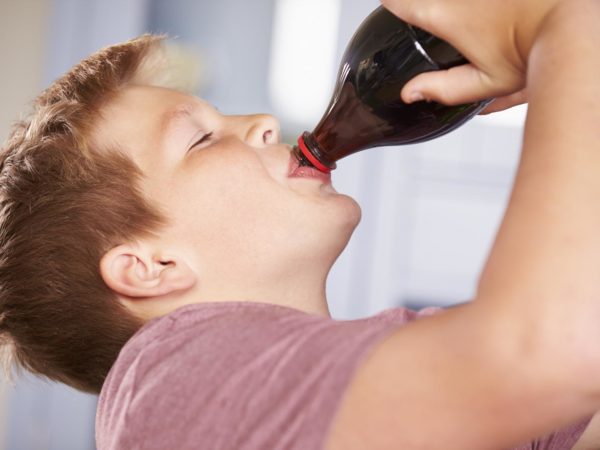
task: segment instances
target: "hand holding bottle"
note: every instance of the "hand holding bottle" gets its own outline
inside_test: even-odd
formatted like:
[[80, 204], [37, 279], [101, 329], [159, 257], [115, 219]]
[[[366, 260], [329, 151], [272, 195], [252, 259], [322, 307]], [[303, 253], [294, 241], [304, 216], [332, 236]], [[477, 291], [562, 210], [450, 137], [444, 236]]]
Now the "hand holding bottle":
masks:
[[442, 71], [421, 74], [406, 84], [401, 93], [402, 99], [409, 103], [424, 98], [446, 104], [458, 104], [496, 97], [496, 105], [490, 105], [488, 111], [503, 109], [525, 101], [526, 76], [528, 55], [537, 31], [547, 14], [557, 4], [564, 0], [482, 0], [382, 0], [382, 4], [397, 16], [447, 41], [460, 51], [472, 63]]

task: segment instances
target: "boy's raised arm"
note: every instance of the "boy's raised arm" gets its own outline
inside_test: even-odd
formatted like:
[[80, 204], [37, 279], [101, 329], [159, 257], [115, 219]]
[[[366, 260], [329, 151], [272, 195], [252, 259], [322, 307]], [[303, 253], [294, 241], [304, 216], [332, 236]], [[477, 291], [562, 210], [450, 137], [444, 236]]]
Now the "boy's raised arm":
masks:
[[[510, 203], [482, 276], [474, 302], [404, 327], [377, 346], [355, 375], [332, 428], [328, 449], [393, 449], [400, 448], [491, 449], [510, 448], [590, 416], [600, 407], [600, 219], [600, 55], [597, 51], [600, 46], [600, 3], [592, 0], [573, 0], [557, 3], [536, 28], [530, 51], [527, 56], [527, 86], [530, 103], [522, 156]], [[469, 3], [465, 0], [441, 3], [448, 5]], [[517, 91], [525, 84], [517, 83], [511, 88]], [[434, 0], [413, 3], [432, 4]]]

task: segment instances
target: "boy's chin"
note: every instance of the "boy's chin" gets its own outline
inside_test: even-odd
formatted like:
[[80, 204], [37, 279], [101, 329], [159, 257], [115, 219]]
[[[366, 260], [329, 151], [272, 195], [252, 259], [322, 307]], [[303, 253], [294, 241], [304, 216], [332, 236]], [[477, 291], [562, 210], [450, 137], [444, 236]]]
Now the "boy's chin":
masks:
[[362, 213], [360, 206], [352, 197], [344, 194], [337, 194], [338, 198], [336, 200], [336, 220], [338, 220], [340, 229], [344, 232], [351, 234], [361, 221]]
[[348, 195], [344, 194], [338, 194], [342, 201], [341, 202], [345, 210], [347, 219], [356, 226], [360, 223], [362, 212], [361, 208], [357, 201], [352, 197]]

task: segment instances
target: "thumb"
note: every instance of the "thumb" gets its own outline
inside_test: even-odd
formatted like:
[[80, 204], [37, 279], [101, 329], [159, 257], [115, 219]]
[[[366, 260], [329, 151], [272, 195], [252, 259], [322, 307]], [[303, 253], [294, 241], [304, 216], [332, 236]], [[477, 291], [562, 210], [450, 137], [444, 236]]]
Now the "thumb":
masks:
[[456, 105], [478, 101], [491, 97], [497, 92], [488, 76], [471, 64], [467, 64], [448, 69], [422, 73], [410, 80], [402, 89], [401, 98], [406, 104], [421, 100], [434, 101], [448, 105]]

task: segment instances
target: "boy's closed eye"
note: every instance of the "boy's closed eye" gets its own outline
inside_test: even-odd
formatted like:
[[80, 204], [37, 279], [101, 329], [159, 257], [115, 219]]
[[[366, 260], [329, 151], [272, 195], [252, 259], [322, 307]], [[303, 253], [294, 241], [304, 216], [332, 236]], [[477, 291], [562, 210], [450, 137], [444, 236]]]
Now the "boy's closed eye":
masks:
[[191, 145], [188, 151], [190, 151], [196, 147], [201, 146], [206, 143], [210, 142], [211, 139], [213, 135], [213, 131], [205, 134], [199, 139], [194, 143]]

